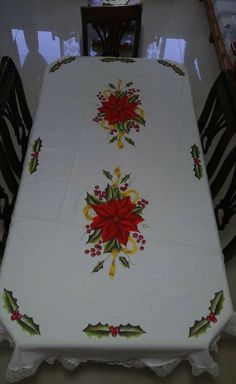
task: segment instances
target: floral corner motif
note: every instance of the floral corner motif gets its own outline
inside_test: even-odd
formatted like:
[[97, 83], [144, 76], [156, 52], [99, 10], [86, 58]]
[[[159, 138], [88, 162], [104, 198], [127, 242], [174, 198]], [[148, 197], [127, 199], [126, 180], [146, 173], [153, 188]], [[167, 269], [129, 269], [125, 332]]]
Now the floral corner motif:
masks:
[[35, 335], [40, 335], [40, 332], [39, 325], [34, 323], [33, 318], [29, 317], [25, 314], [22, 315], [19, 310], [19, 307], [17, 303], [17, 299], [13, 297], [13, 293], [12, 292], [5, 289], [2, 297], [4, 304], [3, 306], [6, 311], [10, 313], [10, 318], [12, 321], [16, 321], [21, 327], [21, 328], [32, 336]]
[[70, 56], [59, 60], [51, 66], [50, 70], [48, 71], [52, 73], [53, 72], [57, 71], [61, 66], [65, 64], [70, 63], [76, 59], [76, 56]]
[[134, 63], [135, 61], [135, 60], [131, 58], [121, 57], [106, 57], [101, 59], [100, 60], [100, 61], [108, 63], [115, 62], [130, 63]]
[[139, 93], [140, 89], [133, 88], [133, 82], [124, 83], [122, 80], [118, 80], [116, 85], [112, 83], [108, 83], [108, 88], [98, 93], [97, 97], [99, 101], [99, 105], [97, 109], [97, 113], [93, 120], [94, 122], [99, 124], [99, 126], [105, 130], [112, 136], [108, 143], [116, 143], [118, 149], [124, 148], [124, 142], [125, 142], [135, 147], [135, 142], [131, 139], [130, 134], [140, 132], [141, 127], [145, 126], [144, 113]]
[[194, 165], [193, 169], [195, 177], [199, 180], [203, 177], [203, 170], [200, 157], [200, 152], [199, 148], [195, 143], [191, 148], [191, 153]]
[[132, 256], [138, 251], [143, 251], [146, 243], [145, 237], [141, 234], [138, 227], [141, 222], [144, 227], [143, 211], [150, 202], [144, 198], [141, 198], [138, 191], [130, 188], [129, 184], [130, 174], [122, 176], [120, 167], [116, 167], [114, 171], [115, 177], [108, 170], [103, 170], [104, 176], [110, 181], [104, 189], [97, 185], [94, 188], [93, 194], [87, 193], [86, 200], [86, 205], [83, 211], [85, 217], [90, 223], [85, 226], [85, 230], [88, 237], [87, 244], [91, 244], [91, 248], [85, 249], [85, 254], [91, 257], [102, 257], [91, 272], [99, 272], [103, 267], [105, 262], [110, 258], [111, 262], [109, 273], [110, 278], [114, 278], [117, 267], [116, 263], [118, 259], [120, 263], [124, 268], [130, 268]]
[[196, 320], [194, 324], [190, 329], [189, 333], [189, 337], [198, 337], [203, 334], [207, 333], [208, 330], [211, 326], [211, 324], [215, 324], [218, 320], [217, 317], [220, 313], [223, 308], [224, 296], [223, 290], [220, 291], [215, 293], [215, 297], [211, 300], [210, 301], [211, 304], [209, 308], [208, 308], [210, 312], [209, 313], [206, 317], [202, 317], [201, 320]]
[[39, 154], [41, 150], [42, 144], [42, 142], [41, 138], [38, 138], [33, 142], [32, 147], [31, 158], [28, 164], [29, 173], [32, 174], [36, 171], [39, 164]]
[[121, 324], [118, 326], [109, 325], [109, 323], [105, 324], [98, 323], [94, 325], [90, 324], [84, 329], [83, 330], [89, 337], [94, 336], [98, 338], [107, 337], [111, 336], [113, 337], [122, 336], [120, 337], [132, 338], [141, 336], [146, 333], [140, 326], [134, 326], [128, 323], [127, 325], [123, 325]]
[[165, 60], [158, 60], [157, 59], [158, 63], [171, 68], [174, 72], [181, 76], [185, 76], [185, 74], [183, 70], [175, 64], [169, 62]]

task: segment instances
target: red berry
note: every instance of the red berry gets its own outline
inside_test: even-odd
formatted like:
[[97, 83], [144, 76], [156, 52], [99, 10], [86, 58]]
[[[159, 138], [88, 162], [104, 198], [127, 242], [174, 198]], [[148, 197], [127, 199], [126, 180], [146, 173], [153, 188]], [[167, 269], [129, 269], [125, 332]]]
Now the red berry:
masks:
[[144, 238], [143, 235], [139, 235], [139, 239], [143, 239]]
[[91, 252], [95, 252], [95, 248], [91, 248]]
[[137, 238], [138, 236], [137, 232], [136, 234], [135, 232], [133, 235], [134, 238]]
[[96, 184], [95, 189], [99, 189], [99, 185], [97, 185]]
[[97, 256], [100, 256], [101, 254], [100, 250], [99, 252], [98, 250], [96, 253]]
[[88, 228], [86, 232], [88, 233], [91, 233], [91, 230], [89, 229]]
[[89, 229], [90, 227], [90, 225], [86, 225], [86, 228]]
[[95, 257], [96, 255], [95, 251], [94, 253], [93, 251], [91, 254], [91, 257]]
[[146, 242], [146, 240], [142, 240], [142, 244], [145, 244]]
[[144, 249], [143, 245], [142, 247], [141, 245], [140, 250], [143, 251]]
[[85, 251], [85, 254], [89, 254], [90, 252], [87, 248]]

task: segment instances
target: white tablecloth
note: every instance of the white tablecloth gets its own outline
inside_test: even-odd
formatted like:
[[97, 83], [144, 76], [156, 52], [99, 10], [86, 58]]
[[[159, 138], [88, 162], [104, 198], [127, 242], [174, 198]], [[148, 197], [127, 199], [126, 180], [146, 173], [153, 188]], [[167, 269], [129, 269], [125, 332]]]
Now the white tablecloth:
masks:
[[0, 317], [2, 339], [7, 338], [13, 343], [14, 349], [7, 373], [7, 379], [12, 382], [33, 374], [43, 359], [51, 362], [58, 358], [68, 369], [88, 360], [118, 362], [127, 366], [148, 366], [159, 374], [168, 374], [181, 360], [188, 359], [192, 365], [194, 375], [206, 371], [217, 374], [217, 367], [209, 352], [209, 348], [213, 347], [224, 329], [235, 332], [236, 326], [215, 222], [186, 69], [171, 63], [142, 59], [107, 59], [83, 57], [65, 59], [48, 66], [45, 75], [38, 110], [30, 138], [23, 175], [0, 274], [1, 308]]

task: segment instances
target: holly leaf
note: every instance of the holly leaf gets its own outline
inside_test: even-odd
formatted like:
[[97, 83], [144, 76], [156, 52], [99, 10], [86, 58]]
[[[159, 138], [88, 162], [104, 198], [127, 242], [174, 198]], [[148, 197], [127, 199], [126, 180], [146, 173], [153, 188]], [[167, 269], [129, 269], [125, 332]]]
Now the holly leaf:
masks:
[[71, 62], [77, 58], [75, 56], [71, 56], [69, 57], [68, 57], [64, 59], [63, 58], [63, 63], [66, 64]]
[[197, 145], [195, 143], [191, 148], [191, 153], [193, 158], [199, 158], [200, 154], [200, 151]]
[[29, 173], [32, 175], [37, 169], [38, 163], [39, 165], [38, 159], [34, 158], [31, 158], [28, 164]]
[[97, 272], [102, 269], [103, 269], [103, 265], [105, 260], [98, 262], [96, 266], [92, 271], [93, 274], [93, 272]]
[[130, 178], [130, 174], [126, 174], [123, 178], [121, 178], [120, 184], [124, 183]]
[[104, 170], [101, 172], [110, 180], [114, 179], [113, 178], [112, 174], [108, 171]]
[[119, 98], [121, 98], [127, 95], [127, 91], [125, 90], [126, 91], [119, 92]]
[[112, 137], [109, 141], [109, 143], [112, 143], [116, 141], [118, 137], [119, 136], [116, 136]]
[[133, 82], [128, 82], [128, 84], [127, 82], [125, 86], [127, 87], [127, 88], [131, 86], [132, 84], [133, 86]]
[[202, 166], [200, 165], [194, 165], [194, 173], [196, 177], [200, 180], [203, 176]]
[[115, 199], [119, 200], [122, 199], [122, 195], [120, 190], [117, 186], [115, 189], [114, 187], [114, 195]]
[[4, 303], [3, 307], [8, 311], [6, 312], [12, 313], [19, 308], [18, 304], [17, 303], [17, 299], [13, 297], [13, 295], [12, 291], [7, 291], [9, 290], [4, 289], [4, 292], [2, 297], [4, 302]]
[[102, 232], [100, 229], [96, 229], [89, 237], [87, 241], [87, 243], [96, 243], [100, 240]]
[[87, 195], [85, 199], [88, 205], [94, 205], [101, 204], [101, 200], [97, 199], [95, 196], [88, 193], [87, 194]]
[[39, 152], [41, 150], [42, 144], [42, 140], [39, 138], [38, 138], [33, 142], [32, 147], [33, 152]]
[[50, 68], [49, 72], [54, 72], [59, 69], [60, 65], [57, 63], [56, 63]]
[[140, 95], [134, 95], [130, 97], [128, 101], [130, 103], [136, 102], [138, 100], [139, 96]]
[[174, 69], [174, 71], [178, 74], [182, 76], [185, 76], [185, 74], [179, 67], [175, 66]]
[[127, 134], [130, 132], [129, 124], [126, 122], [124, 122], [122, 129], [123, 130], [119, 130]]
[[136, 116], [134, 119], [135, 121], [142, 125], [145, 125], [145, 120], [140, 116]]
[[115, 87], [112, 83], [108, 83], [109, 87], [113, 89], [115, 89]]
[[113, 187], [108, 184], [107, 185], [107, 186], [105, 190], [106, 193], [105, 198], [107, 202], [108, 202], [116, 197], [115, 196], [115, 195]]
[[119, 251], [122, 249], [120, 244], [117, 240], [113, 239], [111, 240], [107, 241], [109, 242], [104, 243], [104, 253], [111, 253], [113, 249], [117, 249]]
[[129, 338], [133, 337], [137, 337], [142, 335], [146, 333], [140, 326], [134, 326], [128, 323], [127, 325], [121, 325], [119, 326], [120, 330], [119, 335], [125, 337]]
[[125, 137], [125, 140], [131, 145], [135, 146], [135, 144], [133, 140], [127, 137]]
[[99, 323], [95, 325], [89, 324], [88, 325], [84, 330], [83, 328], [83, 332], [85, 332], [89, 337], [94, 336], [99, 337], [97, 338], [106, 337], [110, 335], [110, 331], [109, 326], [108, 324], [103, 324]]
[[145, 208], [138, 206], [132, 211], [132, 212], [137, 214], [141, 216], [143, 212], [143, 209]]
[[206, 333], [207, 331], [210, 327], [210, 322], [205, 318], [203, 316], [201, 320], [199, 320], [195, 321], [194, 325], [190, 328], [189, 337], [197, 337], [201, 335], [202, 334]]
[[39, 325], [34, 323], [33, 318], [26, 316], [28, 315], [23, 315], [20, 320], [17, 320], [17, 322], [21, 327], [24, 331], [28, 332], [31, 336], [36, 335], [40, 335], [40, 332]]
[[128, 268], [130, 268], [128, 260], [124, 257], [119, 257], [119, 259], [121, 263], [123, 266], [123, 267]]
[[214, 299], [210, 300], [211, 306], [210, 304], [209, 310], [216, 315], [218, 315], [221, 311], [223, 309], [224, 295], [223, 290], [220, 291], [216, 293]]

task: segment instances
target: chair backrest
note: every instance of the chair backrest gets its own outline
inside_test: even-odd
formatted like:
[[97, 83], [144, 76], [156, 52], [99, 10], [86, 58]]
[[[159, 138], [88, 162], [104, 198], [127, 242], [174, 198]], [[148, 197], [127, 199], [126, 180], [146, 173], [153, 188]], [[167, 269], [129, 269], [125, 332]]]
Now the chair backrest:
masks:
[[2, 255], [4, 250], [12, 213], [17, 193], [27, 146], [29, 133], [32, 125], [32, 119], [27, 104], [20, 76], [11, 58], [7, 57], [2, 57], [0, 65], [0, 219], [3, 225], [3, 236], [0, 242], [0, 255]]
[[102, 7], [81, 7], [82, 30], [83, 36], [83, 55], [88, 57], [89, 51], [88, 29], [90, 25], [94, 28], [99, 38], [102, 45], [102, 56], [112, 56], [116, 57], [120, 56], [120, 50], [122, 38], [127, 32], [132, 31], [133, 37], [132, 57], [137, 57], [138, 53], [141, 27], [142, 5], [135, 5], [131, 6], [124, 6]]
[[211, 89], [202, 112], [198, 121], [198, 125], [204, 154], [211, 193], [215, 210], [215, 215], [218, 228], [223, 247], [223, 251], [226, 262], [236, 254], [236, 82], [230, 70], [221, 72]]

